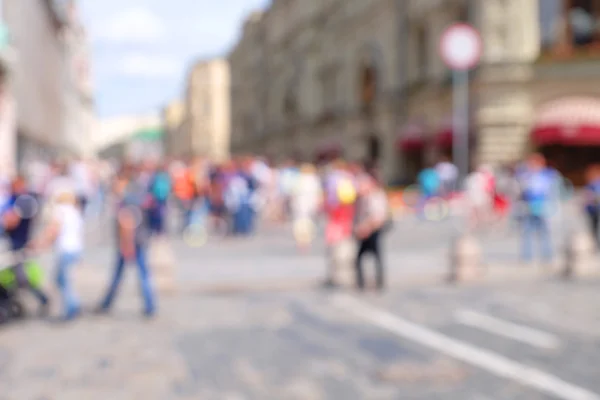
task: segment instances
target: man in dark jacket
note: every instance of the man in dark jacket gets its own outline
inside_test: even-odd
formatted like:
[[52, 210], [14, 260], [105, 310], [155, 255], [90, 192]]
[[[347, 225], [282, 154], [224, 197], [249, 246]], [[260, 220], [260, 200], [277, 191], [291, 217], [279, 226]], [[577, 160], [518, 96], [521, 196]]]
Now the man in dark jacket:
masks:
[[[21, 252], [26, 249], [30, 241], [33, 229], [34, 220], [39, 210], [39, 205], [33, 193], [29, 192], [23, 177], [18, 177], [13, 180], [11, 187], [11, 191], [8, 206], [2, 214], [2, 223], [4, 232], [8, 239], [10, 244], [10, 248], [15, 254]], [[41, 312], [45, 314], [48, 310], [49, 299], [44, 292], [40, 289], [31, 285], [26, 273], [24, 265], [21, 259], [12, 269], [18, 284], [20, 288], [25, 288], [32, 292], [39, 301], [41, 306]]]

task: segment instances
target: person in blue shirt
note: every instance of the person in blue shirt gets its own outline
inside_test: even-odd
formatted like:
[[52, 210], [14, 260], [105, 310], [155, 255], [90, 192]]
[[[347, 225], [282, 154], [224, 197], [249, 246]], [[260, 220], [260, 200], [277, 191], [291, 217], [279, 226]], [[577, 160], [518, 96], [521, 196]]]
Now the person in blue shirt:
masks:
[[[8, 239], [11, 251], [16, 252], [21, 252], [27, 249], [29, 245], [33, 231], [33, 224], [39, 210], [39, 205], [33, 193], [29, 192], [24, 177], [16, 177], [12, 183], [8, 204], [2, 212], [2, 225], [5, 235]], [[47, 313], [49, 305], [49, 300], [46, 294], [40, 289], [33, 286], [28, 279], [23, 262], [20, 262], [12, 268], [19, 287], [28, 289], [38, 300], [40, 304], [40, 313], [43, 314]]]
[[147, 212], [151, 233], [161, 236], [165, 234], [165, 223], [167, 208], [167, 203], [172, 191], [172, 185], [171, 178], [167, 170], [165, 165], [160, 165], [153, 173], [150, 179], [148, 190], [149, 194], [149, 202]]
[[557, 171], [551, 168], [547, 167], [545, 158], [540, 154], [536, 153], [529, 157], [527, 164], [519, 173], [519, 179], [521, 187], [522, 209], [522, 241], [521, 256], [524, 262], [532, 262], [534, 257], [533, 238], [536, 234], [540, 241], [542, 257], [545, 262], [551, 262], [553, 255], [549, 218], [552, 202], [557, 201], [556, 196], [560, 182], [560, 177]]
[[592, 235], [597, 244], [599, 250], [600, 248], [600, 234], [599, 230], [600, 226], [600, 164], [596, 164], [591, 166], [587, 172], [587, 184], [584, 193], [585, 209]]
[[433, 166], [429, 166], [420, 172], [417, 178], [421, 193], [423, 197], [427, 200], [438, 195], [440, 190], [441, 183], [440, 178], [437, 172]]
[[418, 174], [417, 180], [421, 195], [419, 204], [418, 211], [421, 215], [424, 212], [425, 204], [431, 199], [437, 196], [439, 196], [441, 188], [441, 180], [438, 173], [432, 164], [430, 164]]

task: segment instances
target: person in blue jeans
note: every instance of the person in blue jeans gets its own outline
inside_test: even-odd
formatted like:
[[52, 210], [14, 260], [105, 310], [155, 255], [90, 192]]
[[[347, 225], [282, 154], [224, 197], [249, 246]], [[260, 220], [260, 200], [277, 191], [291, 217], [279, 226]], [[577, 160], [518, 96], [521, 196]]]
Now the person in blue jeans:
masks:
[[156, 303], [154, 291], [151, 281], [151, 275], [147, 260], [147, 256], [150, 234], [147, 218], [147, 214], [143, 212], [143, 207], [148, 191], [133, 180], [131, 171], [125, 171], [122, 178], [121, 185], [123, 192], [120, 196], [121, 200], [117, 212], [117, 236], [118, 240], [117, 257], [113, 276], [106, 293], [97, 311], [104, 314], [110, 310], [122, 281], [125, 265], [131, 262], [135, 263], [137, 267], [141, 291], [144, 301], [144, 315], [148, 317], [154, 316], [156, 309]]
[[56, 276], [56, 282], [62, 296], [64, 313], [63, 317], [64, 321], [69, 321], [77, 317], [80, 313], [80, 302], [74, 291], [71, 279], [71, 270], [78, 262], [83, 252], [84, 236], [84, 218], [77, 203], [77, 199], [74, 193], [64, 192], [57, 195], [56, 204], [52, 209], [52, 219], [38, 240], [33, 242], [31, 246], [41, 249], [53, 244], [57, 255]]
[[167, 208], [167, 203], [172, 191], [172, 185], [170, 176], [166, 169], [166, 166], [161, 166], [153, 174], [150, 180], [149, 187], [149, 202], [147, 210], [151, 233], [161, 236], [165, 234], [165, 227]]
[[559, 183], [559, 177], [556, 171], [547, 167], [545, 158], [540, 154], [533, 154], [529, 159], [525, 168], [519, 176], [521, 186], [523, 206], [522, 227], [522, 241], [521, 256], [523, 261], [528, 262], [534, 261], [534, 237], [536, 233], [540, 241], [542, 257], [544, 262], [552, 262], [553, 250], [551, 236], [549, 218], [551, 202], [556, 201], [555, 197]]

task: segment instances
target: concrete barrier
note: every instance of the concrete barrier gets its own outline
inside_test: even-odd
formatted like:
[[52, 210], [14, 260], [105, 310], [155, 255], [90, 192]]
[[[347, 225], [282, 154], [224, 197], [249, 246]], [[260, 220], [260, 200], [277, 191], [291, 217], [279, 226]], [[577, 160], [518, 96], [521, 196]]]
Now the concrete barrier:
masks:
[[354, 239], [348, 239], [332, 246], [328, 250], [328, 260], [329, 276], [335, 284], [345, 287], [355, 287], [355, 271], [354, 264], [356, 253], [356, 245]]
[[563, 271], [563, 275], [565, 278], [582, 277], [599, 274], [600, 269], [597, 264], [597, 260], [595, 256], [596, 249], [596, 245], [591, 235], [583, 232], [579, 232], [572, 235], [567, 242], [565, 253], [565, 263]]
[[482, 252], [481, 247], [477, 239], [471, 235], [461, 235], [454, 238], [451, 245], [450, 254], [450, 272], [448, 276], [448, 282], [453, 283], [474, 281], [483, 278], [484, 272], [482, 262]]
[[153, 275], [154, 282], [159, 293], [165, 293], [167, 294], [175, 292], [176, 288], [176, 262], [174, 253], [168, 240], [162, 239], [155, 239], [151, 241], [149, 252], [149, 265]]

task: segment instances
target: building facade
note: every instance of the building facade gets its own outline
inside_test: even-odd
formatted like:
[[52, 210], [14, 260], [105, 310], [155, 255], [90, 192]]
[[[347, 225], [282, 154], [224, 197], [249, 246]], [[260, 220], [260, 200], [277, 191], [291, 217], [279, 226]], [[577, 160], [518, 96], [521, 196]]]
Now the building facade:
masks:
[[[265, 153], [270, 156], [312, 159], [334, 153], [342, 153], [349, 158], [364, 161], [380, 161], [387, 175], [391, 174], [393, 158], [393, 133], [400, 119], [398, 94], [402, 85], [401, 54], [405, 38], [402, 34], [405, 25], [403, 9], [404, 2], [393, 0], [362, 1], [354, 0], [341, 1], [337, 0], [319, 1], [276, 0], [258, 19], [253, 15], [246, 23], [243, 37], [232, 52], [230, 58], [232, 74], [232, 119], [238, 135], [236, 150], [243, 152]], [[265, 107], [262, 130], [253, 130], [244, 121], [250, 118], [239, 110], [249, 113], [253, 103], [257, 103], [256, 94], [263, 93]], [[263, 54], [258, 63], [251, 60], [257, 54]], [[250, 81], [257, 82], [259, 89], [250, 85]]]
[[77, 5], [74, 0], [68, 0], [64, 9], [67, 23], [63, 29], [62, 35], [65, 51], [65, 67], [64, 71], [65, 77], [65, 105], [64, 116], [65, 120], [63, 145], [70, 153], [86, 157], [91, 157], [95, 155], [95, 150], [93, 146], [93, 137], [97, 132], [98, 125], [95, 114], [91, 67], [91, 55], [90, 42], [85, 28], [82, 22]]
[[190, 149], [186, 146], [186, 142], [181, 140], [185, 127], [184, 123], [186, 115], [186, 110], [185, 103], [181, 101], [174, 101], [165, 108], [163, 114], [164, 140], [164, 145], [165, 155], [169, 157], [184, 157], [189, 150]]
[[182, 123], [183, 127], [179, 131], [180, 144], [187, 149], [186, 154], [179, 154], [183, 156], [200, 156], [209, 157], [216, 160], [224, 160], [230, 156], [230, 76], [228, 60], [220, 59], [198, 61], [192, 68], [187, 81], [185, 104], [185, 116]]
[[233, 153], [244, 152], [250, 146], [261, 146], [262, 141], [266, 140], [268, 93], [268, 80], [269, 76], [268, 65], [269, 54], [266, 45], [266, 34], [265, 13], [257, 12], [249, 16], [243, 25], [241, 38], [228, 57], [231, 68], [231, 85], [230, 89], [231, 107], [231, 148]]
[[[247, 21], [242, 38], [230, 55], [232, 79], [232, 116], [236, 151], [313, 158], [323, 153], [342, 153], [350, 159], [377, 161], [388, 181], [412, 181], [419, 169], [442, 156], [452, 157], [453, 132], [451, 74], [438, 53], [442, 32], [453, 23], [467, 22], [479, 29], [484, 46], [481, 63], [470, 75], [471, 88], [470, 125], [472, 163], [505, 163], [514, 161], [536, 148], [546, 152], [553, 163], [577, 181], [584, 166], [568, 167], [575, 160], [600, 161], [600, 151], [585, 150], [600, 143], [600, 134], [594, 136], [589, 133], [597, 125], [599, 85], [589, 84], [600, 79], [597, 57], [600, 1], [552, 0], [373, 0], [319, 1], [277, 0], [258, 18], [254, 15]], [[250, 111], [263, 91], [267, 110], [263, 113]], [[256, 131], [249, 119], [264, 115], [264, 129]], [[261, 58], [260, 69], [251, 61], [255, 54], [268, 55]], [[259, 82], [260, 89], [251, 86], [248, 82]], [[559, 122], [569, 120], [564, 130]], [[256, 40], [259, 31], [265, 39]]]
[[3, 16], [0, 14], [0, 176], [12, 176], [16, 171], [17, 136], [16, 103], [12, 86], [12, 81], [13, 71], [16, 66], [16, 58], [13, 44], [11, 43], [8, 28], [5, 26]]
[[33, 158], [48, 158], [60, 155], [80, 155], [86, 153], [83, 146], [89, 142], [88, 132], [93, 126], [93, 106], [91, 88], [89, 77], [89, 55], [80, 49], [87, 49], [84, 29], [76, 16], [76, 5], [75, 1], [29, 0], [4, 0], [2, 4], [4, 18], [14, 46], [17, 60], [12, 79], [12, 86], [17, 108], [18, 144], [18, 155], [22, 163]]

